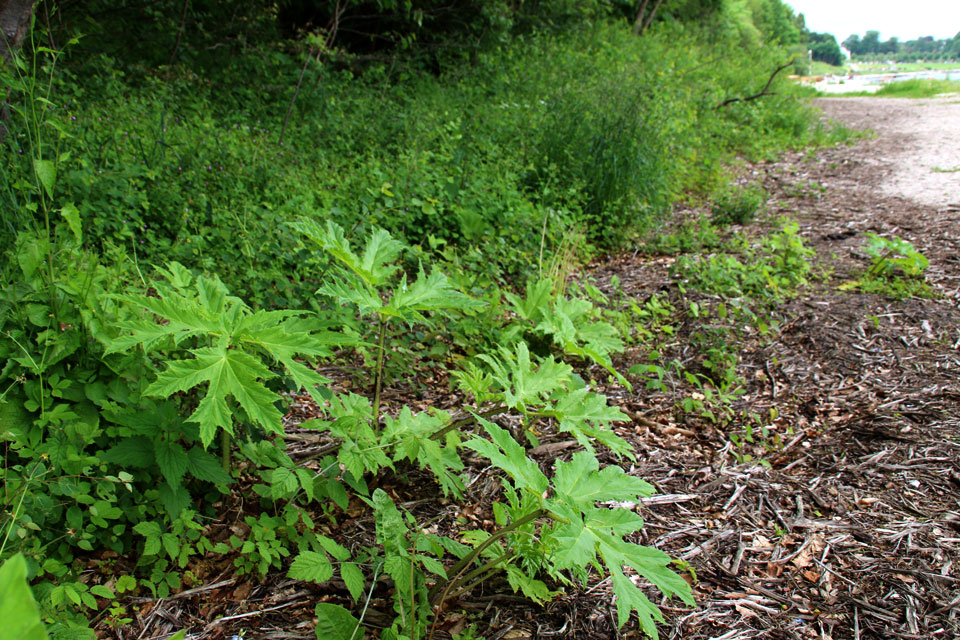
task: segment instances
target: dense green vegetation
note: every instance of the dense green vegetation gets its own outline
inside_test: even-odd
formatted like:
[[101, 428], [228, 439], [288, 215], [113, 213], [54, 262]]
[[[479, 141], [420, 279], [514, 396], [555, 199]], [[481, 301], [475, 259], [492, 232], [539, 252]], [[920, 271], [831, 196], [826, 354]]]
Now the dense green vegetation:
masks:
[[[637, 243], [678, 200], [717, 200], [718, 223], [748, 222], [762, 206], [763, 192], [727, 186], [729, 165], [830, 139], [787, 83], [769, 75], [790, 58], [778, 45], [796, 22], [779, 1], [667, 1], [641, 39], [630, 28], [639, 3], [400, 3], [381, 0], [341, 9], [340, 3], [286, 3], [277, 11], [210, 2], [160, 3], [144, 13], [118, 1], [49, 7], [1, 78], [10, 95], [0, 187], [4, 261], [0, 305], [0, 438], [3, 448], [0, 560], [17, 555], [0, 573], [0, 587], [25, 602], [24, 565], [47, 628], [57, 637], [86, 632], [89, 617], [103, 627], [129, 623], [125, 594], [161, 597], [200, 582], [195, 562], [206, 555], [231, 558], [238, 574], [283, 571], [298, 579], [325, 582], [337, 573], [356, 607], [320, 606], [318, 638], [351, 637], [380, 575], [390, 576], [397, 619], [381, 638], [422, 638], [446, 599], [502, 572], [508, 587], [540, 603], [595, 572], [611, 577], [621, 627], [633, 618], [652, 636], [661, 613], [624, 571], [638, 573], [663, 593], [692, 603], [689, 585], [671, 570], [668, 556], [626, 539], [644, 524], [637, 515], [597, 504], [636, 501], [653, 488], [614, 465], [601, 468], [595, 453], [630, 460], [632, 451], [610, 426], [626, 417], [598, 391], [600, 381], [631, 385], [612, 359], [634, 335], [593, 300], [564, 290], [565, 277], [579, 259]], [[796, 229], [787, 224], [768, 239], [704, 261], [682, 261], [677, 276], [713, 292], [757, 291], [776, 301], [802, 283], [808, 268]], [[456, 536], [429, 533], [381, 487], [386, 477], [402, 493], [408, 476], [455, 501], [464, 495], [462, 454], [467, 450], [490, 461], [501, 481], [492, 530], [455, 522]], [[383, 409], [381, 390], [430, 369], [451, 371], [466, 411]], [[316, 417], [308, 424], [329, 443], [315, 459], [294, 461], [285, 451], [283, 417], [295, 392], [312, 401]], [[584, 449], [546, 472], [525, 454], [541, 426], [569, 433]], [[365, 505], [377, 531], [370, 547], [347, 549], [327, 534], [351, 504]], [[356, 392], [334, 393], [313, 364], [353, 367]], [[732, 394], [729, 371], [717, 364], [712, 376], [685, 375], [694, 384]], [[243, 494], [242, 526], [227, 535], [215, 522]], [[497, 414], [511, 414], [525, 427], [513, 434], [488, 420]]]
[[808, 45], [810, 48], [810, 54], [813, 60], [826, 63], [835, 66], [841, 66], [844, 61], [844, 57], [835, 37], [831, 34], [827, 33], [822, 33], [810, 32], [808, 38]]

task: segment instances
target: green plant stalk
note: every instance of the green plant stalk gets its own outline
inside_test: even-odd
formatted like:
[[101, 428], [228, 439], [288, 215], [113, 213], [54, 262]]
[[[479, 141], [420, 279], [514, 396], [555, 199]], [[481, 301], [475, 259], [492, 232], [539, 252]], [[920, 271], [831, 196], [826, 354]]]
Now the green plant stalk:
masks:
[[515, 556], [515, 552], [509, 551], [500, 556], [469, 572], [449, 584], [439, 602], [441, 602], [451, 595], [455, 596], [459, 592], [468, 590], [487, 579], [490, 574], [502, 569], [501, 564]]
[[362, 609], [359, 620], [360, 623], [354, 631], [352, 632], [349, 640], [354, 640], [358, 631], [360, 631], [360, 637], [363, 638], [362, 623], [368, 610], [374, 589], [377, 584], [377, 580], [380, 571], [384, 563], [380, 562], [375, 569], [371, 581], [371, 585], [364, 603], [363, 611]]
[[[453, 595], [463, 591], [468, 591], [488, 578], [496, 572], [503, 570], [501, 563], [511, 558], [515, 554], [508, 552], [478, 568], [455, 582], [448, 582], [446, 587], [440, 597], [438, 603], [435, 607], [435, 613], [442, 607], [443, 603], [450, 595], [451, 590], [456, 586], [465, 582], [475, 575], [480, 577], [454, 592]], [[427, 640], [432, 640], [434, 636], [439, 617], [436, 614]]]
[[372, 416], [374, 433], [379, 433], [380, 417], [380, 408], [381, 392], [385, 344], [385, 338], [389, 319], [385, 318], [381, 318], [380, 323], [376, 372], [374, 398]]
[[231, 466], [231, 442], [230, 435], [226, 429], [222, 427], [220, 439], [221, 453], [221, 463], [224, 470], [229, 473]]
[[0, 558], [3, 558], [3, 553], [17, 518], [18, 517], [30, 483], [33, 482], [34, 474], [39, 466], [39, 462], [37, 462], [23, 486], [19, 501], [16, 508], [10, 515], [10, 522], [8, 526], [2, 542], [0, 545]]
[[466, 417], [452, 421], [446, 425], [430, 435], [430, 439], [438, 440], [450, 432], [476, 423], [477, 416], [484, 419], [488, 419], [494, 416], [507, 411], [506, 405], [498, 405], [494, 407], [475, 415], [472, 414]]
[[[485, 549], [498, 540], [504, 537], [514, 530], [542, 516], [548, 515], [548, 511], [542, 508], [535, 510], [509, 525], [501, 529], [491, 536], [465, 556], [452, 567], [449, 573], [453, 574], [455, 578], [465, 570]], [[434, 602], [440, 585], [436, 585], [428, 596], [431, 602]]]
[[868, 269], [867, 273], [872, 276], [879, 276], [882, 272], [886, 270], [886, 267], [889, 260], [893, 255], [893, 251], [887, 251], [886, 253], [876, 259], [873, 265]]
[[416, 541], [411, 549], [410, 568], [409, 575], [410, 603], [409, 636], [413, 638], [417, 637], [416, 628], [416, 599], [414, 594], [415, 590], [415, 570], [416, 548]]

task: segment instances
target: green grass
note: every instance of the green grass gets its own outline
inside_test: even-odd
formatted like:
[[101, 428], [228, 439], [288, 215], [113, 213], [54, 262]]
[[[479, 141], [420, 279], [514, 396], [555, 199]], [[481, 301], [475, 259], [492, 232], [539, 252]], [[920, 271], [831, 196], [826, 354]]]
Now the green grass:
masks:
[[836, 66], [820, 61], [814, 61], [812, 64], [812, 75], [825, 75], [829, 74], [840, 75], [844, 75], [848, 73], [849, 68], [845, 66]]
[[875, 95], [883, 97], [897, 97], [920, 98], [932, 97], [940, 94], [960, 92], [960, 81], [924, 79], [911, 79], [891, 83], [881, 88]]
[[865, 97], [870, 96], [904, 98], [929, 98], [939, 95], [960, 93], [960, 81], [924, 79], [911, 79], [902, 81], [892, 82], [884, 86], [876, 92], [867, 92], [863, 91], [838, 94], [832, 94], [838, 97]]
[[892, 71], [901, 72], [912, 72], [934, 70], [956, 70], [960, 73], [960, 64], [955, 62], [943, 63], [920, 63], [916, 62], [908, 63], [896, 63], [892, 65], [885, 63], [855, 63], [857, 66], [857, 73], [865, 74], [874, 73], [879, 73]]

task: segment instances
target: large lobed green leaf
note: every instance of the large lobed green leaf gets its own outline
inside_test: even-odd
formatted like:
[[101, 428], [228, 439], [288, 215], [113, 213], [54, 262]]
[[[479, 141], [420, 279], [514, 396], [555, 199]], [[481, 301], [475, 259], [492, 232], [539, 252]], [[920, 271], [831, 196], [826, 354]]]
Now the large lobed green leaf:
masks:
[[17, 554], [4, 562], [0, 569], [0, 619], [3, 623], [0, 627], [0, 640], [46, 640], [47, 634], [37, 606], [27, 581], [27, 565], [22, 555]]

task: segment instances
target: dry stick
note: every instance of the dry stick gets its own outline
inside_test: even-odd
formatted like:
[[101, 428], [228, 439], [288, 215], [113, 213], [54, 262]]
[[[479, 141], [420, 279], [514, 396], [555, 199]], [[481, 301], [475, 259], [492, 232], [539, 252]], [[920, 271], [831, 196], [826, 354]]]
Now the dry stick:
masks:
[[52, 29], [50, 23], [50, 16], [48, 6], [48, 0], [43, 0], [43, 7], [46, 26], [48, 38], [50, 45], [51, 49], [56, 50], [57, 48], [56, 43], [54, 39]]
[[[320, 52], [319, 46], [310, 50], [301, 69], [296, 87], [284, 119], [279, 139], [278, 144], [282, 146], [285, 133], [295, 102], [298, 96], [307, 67], [311, 59], [315, 56], [319, 62]], [[337, 0], [335, 7], [333, 16], [324, 48], [329, 51], [332, 45], [338, 31], [340, 18], [346, 9], [346, 3], [341, 6], [340, 0]]]
[[301, 605], [306, 603], [309, 601], [295, 601], [260, 610], [229, 616], [223, 617], [213, 621], [207, 625], [207, 629], [214, 627], [227, 621], [257, 616], [261, 615], [265, 613], [297, 605]]
[[309, 63], [314, 54], [315, 49], [311, 48], [306, 57], [304, 64], [301, 69], [296, 87], [284, 119], [279, 138], [278, 144], [282, 146], [286, 128], [296, 99], [299, 93], [306, 70]]
[[430, 438], [435, 440], [441, 438], [449, 432], [476, 422], [478, 417], [484, 419], [488, 419], [507, 410], [506, 405], [497, 405], [497, 406], [475, 414], [472, 413], [466, 417], [455, 420], [451, 422], [429, 436]]
[[778, 74], [795, 63], [795, 58], [793, 58], [775, 69], [768, 79], [766, 84], [763, 89], [759, 93], [744, 97], [728, 98], [717, 105], [714, 109], [718, 110], [736, 102], [745, 102], [754, 100], [767, 95], [777, 95], [773, 92], [769, 91], [771, 85]]
[[174, 47], [171, 54], [168, 66], [173, 64], [176, 55], [178, 51], [182, 36], [185, 26], [185, 22], [188, 8], [189, 0], [184, 0], [184, 1], [180, 23]]

